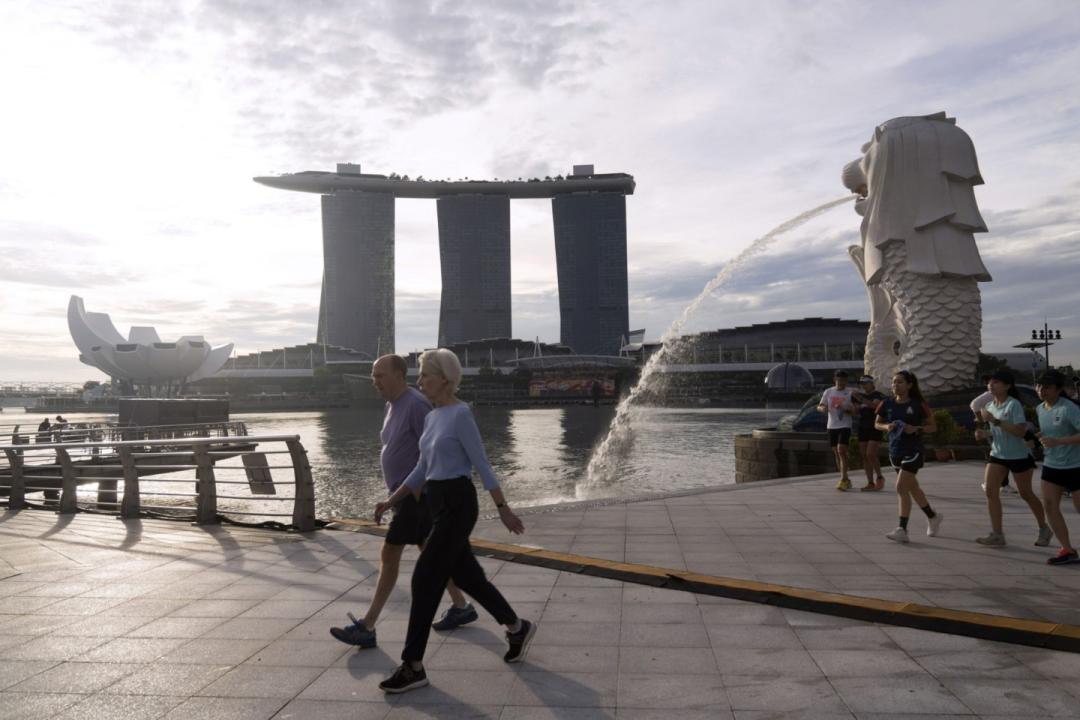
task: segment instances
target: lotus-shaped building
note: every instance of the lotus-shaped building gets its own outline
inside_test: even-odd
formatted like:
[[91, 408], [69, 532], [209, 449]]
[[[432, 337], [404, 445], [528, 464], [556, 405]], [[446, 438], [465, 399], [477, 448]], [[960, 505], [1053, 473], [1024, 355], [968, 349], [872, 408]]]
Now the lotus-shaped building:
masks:
[[108, 314], [86, 312], [82, 298], [73, 295], [69, 300], [68, 317], [69, 331], [79, 351], [81, 362], [97, 368], [113, 378], [154, 385], [181, 382], [193, 382], [214, 374], [225, 364], [234, 349], [232, 343], [213, 347], [201, 336], [184, 336], [174, 342], [162, 342], [154, 327], [132, 326], [126, 339], [117, 331]]

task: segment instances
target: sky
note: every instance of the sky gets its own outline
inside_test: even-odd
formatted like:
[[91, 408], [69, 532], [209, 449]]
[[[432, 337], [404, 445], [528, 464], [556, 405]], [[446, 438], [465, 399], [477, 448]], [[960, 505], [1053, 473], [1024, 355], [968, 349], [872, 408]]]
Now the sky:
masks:
[[[258, 186], [251, 177], [361, 163], [365, 172], [430, 177], [511, 178], [566, 174], [575, 163], [634, 175], [638, 187], [627, 203], [630, 324], [656, 339], [721, 268], [751, 242], [794, 215], [847, 194], [838, 176], [879, 124], [893, 117], [946, 111], [973, 138], [985, 184], [975, 192], [990, 232], [977, 238], [993, 282], [982, 285], [984, 351], [1010, 348], [1046, 322], [1065, 338], [1051, 349], [1052, 363], [1080, 363], [1080, 2], [999, 2], [517, 0], [139, 1], [0, 1], [0, 381], [80, 381], [103, 376], [79, 362], [65, 322], [68, 297], [79, 294], [90, 311], [109, 313], [123, 334], [130, 325], [154, 325], [165, 340], [195, 333], [243, 353], [314, 341], [322, 266], [319, 197]], [[812, 316], [867, 319], [866, 292], [844, 249], [859, 242], [859, 217], [845, 204], [783, 237], [737, 272], [703, 304], [687, 329], [701, 330]], [[435, 203], [398, 199], [395, 260], [397, 352], [431, 347], [436, 340], [440, 286]], [[558, 301], [550, 200], [511, 203], [513, 335], [558, 342]]]

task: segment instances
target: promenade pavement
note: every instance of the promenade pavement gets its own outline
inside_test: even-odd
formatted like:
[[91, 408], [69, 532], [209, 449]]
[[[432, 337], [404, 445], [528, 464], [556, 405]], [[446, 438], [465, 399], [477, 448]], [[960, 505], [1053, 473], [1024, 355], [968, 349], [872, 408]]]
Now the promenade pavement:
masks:
[[[331, 640], [326, 629], [365, 607], [373, 588], [381, 538], [367, 533], [324, 530], [306, 536], [238, 527], [201, 528], [177, 522], [25, 511], [0, 514], [0, 718], [503, 718], [635, 718], [1029, 718], [1080, 717], [1080, 655], [864, 622], [491, 560], [480, 560], [520, 614], [540, 622], [527, 662], [511, 667], [502, 662], [502, 630], [488, 617], [446, 635], [433, 634], [426, 661], [432, 686], [403, 695], [385, 697], [376, 685], [398, 662], [408, 609], [409, 550], [400, 582], [378, 626], [380, 648], [360, 652]], [[986, 528], [977, 488], [978, 464], [928, 467], [921, 475], [945, 521], [940, 539], [922, 537], [923, 520], [912, 518], [914, 543], [901, 548], [882, 537], [895, 523], [892, 493], [837, 493], [830, 476], [776, 482], [647, 501], [571, 507], [526, 515], [528, 535], [514, 540], [583, 555], [879, 597], [1037, 617], [1075, 612], [1077, 567], [1047, 568], [1048, 550], [1032, 548], [1034, 522], [1009, 498], [1005, 531], [1014, 545], [1000, 550], [975, 547], [970, 540]], [[506, 543], [513, 540], [491, 521], [482, 521], [476, 533]]]

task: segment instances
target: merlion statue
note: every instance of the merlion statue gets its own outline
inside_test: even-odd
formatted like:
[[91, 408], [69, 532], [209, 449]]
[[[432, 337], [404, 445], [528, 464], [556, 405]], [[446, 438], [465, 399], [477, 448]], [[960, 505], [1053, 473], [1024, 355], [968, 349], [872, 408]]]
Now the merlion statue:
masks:
[[862, 245], [847, 248], [866, 285], [870, 303], [870, 327], [867, 339], [865, 365], [868, 373], [879, 379], [892, 377], [899, 368], [914, 371], [924, 392], [939, 393], [971, 387], [981, 344], [981, 304], [978, 283], [992, 280], [980, 257], [973, 234], [987, 231], [974, 197], [973, 186], [983, 184], [972, 141], [944, 112], [926, 116], [894, 118], [877, 127], [871, 140], [862, 147], [863, 157], [843, 167], [842, 183], [860, 196], [855, 209], [864, 218], [861, 225]]

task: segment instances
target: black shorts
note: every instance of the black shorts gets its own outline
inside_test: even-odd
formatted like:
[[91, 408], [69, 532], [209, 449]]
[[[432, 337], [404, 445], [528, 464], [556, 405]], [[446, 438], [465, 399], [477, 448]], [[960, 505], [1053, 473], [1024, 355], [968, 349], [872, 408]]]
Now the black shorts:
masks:
[[924, 464], [923, 452], [916, 452], [907, 456], [890, 456], [890, 462], [893, 468], [898, 472], [903, 470], [916, 475], [918, 471]]
[[883, 438], [883, 432], [876, 429], [872, 424], [868, 426], [860, 425], [858, 431], [857, 438], [859, 442], [881, 442]]
[[394, 545], [422, 545], [431, 531], [432, 524], [430, 512], [425, 498], [421, 497], [418, 502], [410, 492], [395, 508], [385, 538], [386, 543]]
[[1041, 478], [1042, 480], [1059, 486], [1071, 492], [1076, 492], [1080, 491], [1080, 467], [1076, 468], [1065, 468], [1061, 469], [1048, 467], [1044, 465], [1042, 468]]
[[834, 429], [829, 429], [828, 434], [831, 447], [836, 447], [839, 445], [847, 445], [851, 436], [851, 428], [836, 428]]
[[991, 455], [988, 461], [989, 463], [1006, 467], [1012, 473], [1017, 474], [1032, 470], [1036, 467], [1035, 461], [1030, 455], [1025, 458], [1019, 459], [1003, 459], [995, 457]]

